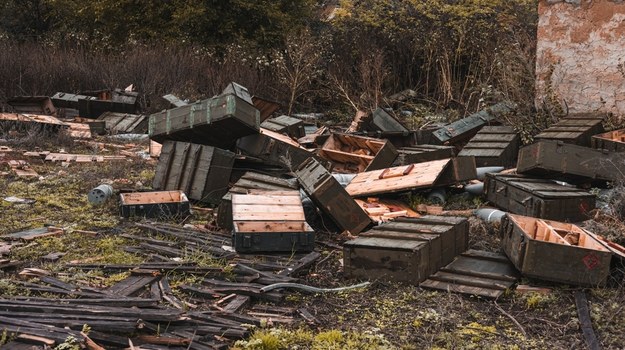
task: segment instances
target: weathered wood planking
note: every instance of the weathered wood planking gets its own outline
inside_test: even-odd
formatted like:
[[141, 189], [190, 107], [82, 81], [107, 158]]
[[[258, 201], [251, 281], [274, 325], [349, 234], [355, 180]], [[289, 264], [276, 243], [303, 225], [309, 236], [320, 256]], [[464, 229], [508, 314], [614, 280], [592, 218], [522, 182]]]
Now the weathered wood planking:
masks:
[[182, 142], [166, 141], [162, 147], [161, 154], [156, 169], [152, 187], [159, 190], [183, 190], [189, 198], [203, 202], [217, 204], [228, 190], [228, 185], [235, 155], [231, 152], [213, 147]]
[[453, 145], [469, 139], [473, 136], [483, 127], [491, 123], [496, 122], [496, 118], [506, 115], [512, 112], [516, 109], [515, 105], [509, 102], [501, 102], [460, 120], [454, 122], [437, 130], [432, 133], [434, 143], [437, 143], [445, 145]]
[[370, 196], [388, 193], [407, 191], [422, 188], [429, 188], [449, 185], [476, 178], [476, 170], [473, 157], [460, 157], [458, 158], [439, 160], [412, 165], [408, 165], [360, 173], [346, 186], [346, 190], [352, 197]]
[[64, 232], [63, 228], [49, 227], [44, 227], [42, 228], [37, 228], [8, 234], [1, 236], [2, 239], [15, 240], [21, 240], [28, 241], [40, 238], [51, 236], [57, 236], [63, 234]]
[[604, 181], [621, 181], [625, 179], [625, 170], [624, 153], [614, 153], [565, 143], [558, 141], [542, 140], [533, 144], [520, 148], [516, 171], [521, 174], [557, 177], [572, 182], [587, 182], [595, 180]]
[[391, 166], [398, 154], [394, 147], [389, 141], [366, 137], [337, 133], [333, 133], [326, 141], [318, 152], [318, 156], [333, 163], [332, 171], [341, 173], [354, 173], [385, 168]]
[[163, 217], [171, 217], [169, 218], [179, 217], [183, 218], [190, 215], [190, 204], [185, 194], [181, 191], [157, 191], [153, 192], [120, 193], [120, 215], [125, 218], [136, 217], [156, 218]]
[[421, 217], [418, 213], [413, 210], [405, 203], [398, 200], [372, 198], [368, 198], [365, 200], [359, 199], [355, 199], [355, 201], [367, 214], [373, 221], [379, 224], [387, 222], [399, 217]]
[[42, 115], [47, 115], [56, 116], [56, 110], [54, 105], [51, 100], [48, 96], [16, 96], [7, 100], [6, 103], [11, 106], [16, 113], [22, 113]]
[[149, 120], [149, 134], [152, 139], [161, 143], [167, 140], [183, 141], [214, 146], [227, 149], [234, 145], [238, 138], [257, 133], [259, 129], [260, 112], [252, 105], [233, 94], [226, 94], [212, 98], [150, 115]]
[[397, 149], [398, 155], [392, 166], [397, 166], [427, 162], [436, 160], [447, 159], [454, 157], [456, 152], [454, 146], [432, 145], [423, 144], [409, 147], [405, 147]]
[[308, 158], [294, 170], [299, 182], [304, 190], [321, 210], [330, 216], [341, 229], [346, 230], [353, 234], [357, 234], [373, 223], [364, 211], [349, 195], [346, 191], [330, 173], [316, 160], [312, 158]]
[[[388, 280], [418, 284], [449, 262], [456, 256], [456, 243], [458, 234], [463, 236], [468, 234], [468, 221], [463, 218], [451, 218], [447, 221], [428, 217], [422, 218], [402, 218], [379, 226], [367, 232], [361, 233], [359, 237], [344, 244], [344, 259], [346, 276], [351, 277]], [[467, 232], [457, 232], [463, 229]]]
[[562, 119], [550, 127], [544, 130], [533, 138], [537, 140], [550, 140], [561, 141], [565, 143], [575, 144], [580, 146], [591, 147], [591, 136], [601, 133], [605, 131], [602, 123], [606, 115], [598, 114], [574, 114]]
[[503, 166], [507, 168], [515, 166], [520, 142], [520, 138], [518, 134], [512, 127], [506, 126], [484, 126], [463, 148], [457, 156], [471, 156], [475, 157], [476, 167], [499, 166]]
[[121, 155], [119, 156], [97, 155], [76, 154], [58, 153], [50, 153], [45, 156], [45, 161], [56, 162], [69, 162], [86, 163], [93, 162], [116, 161], [123, 161], [127, 160], [127, 157]]
[[556, 282], [571, 284], [592, 286], [603, 285], [606, 281], [610, 268], [612, 253], [584, 230], [572, 224], [558, 222], [511, 214], [507, 214], [502, 220], [501, 231], [503, 250], [518, 270], [525, 276]]
[[262, 128], [259, 134], [243, 137], [237, 141], [237, 148], [242, 152], [247, 155], [259, 158], [270, 164], [280, 166], [290, 170], [298, 166], [307, 159], [314, 155], [310, 152], [303, 148], [295, 141], [289, 137], [273, 131]]
[[592, 136], [591, 143], [592, 148], [614, 152], [625, 152], [625, 129], [620, 129]]
[[596, 196], [589, 192], [578, 188], [560, 185], [550, 180], [532, 178], [519, 175], [505, 175], [488, 173], [485, 178], [484, 189], [487, 200], [501, 208], [512, 213], [539, 218], [566, 221], [582, 221], [587, 219], [591, 210], [595, 209]]
[[310, 251], [314, 250], [314, 232], [306, 222], [299, 191], [257, 191], [252, 194], [232, 194], [233, 236], [233, 245], [238, 252], [277, 252]]
[[123, 134], [128, 133], [145, 134], [148, 130], [148, 120], [147, 116], [143, 115], [110, 112], [106, 112], [98, 117], [98, 120], [105, 122], [105, 128], [112, 134]]
[[506, 290], [514, 285], [518, 279], [518, 273], [506, 256], [500, 253], [496, 253], [473, 250], [469, 250], [459, 256], [452, 262], [438, 271], [419, 285], [423, 288], [439, 290], [479, 296], [494, 299], [498, 298], [504, 294]]
[[302, 137], [306, 136], [303, 121], [300, 119], [291, 117], [289, 116], [283, 115], [277, 117], [268, 119], [261, 123], [261, 128], [267, 129], [272, 131], [285, 134], [295, 139], [298, 139]]
[[230, 188], [229, 192], [224, 195], [218, 207], [216, 222], [221, 228], [232, 229], [232, 194], [247, 194], [253, 191], [274, 191], [297, 190], [298, 188], [297, 182], [289, 181], [280, 178], [252, 172], [247, 172]]

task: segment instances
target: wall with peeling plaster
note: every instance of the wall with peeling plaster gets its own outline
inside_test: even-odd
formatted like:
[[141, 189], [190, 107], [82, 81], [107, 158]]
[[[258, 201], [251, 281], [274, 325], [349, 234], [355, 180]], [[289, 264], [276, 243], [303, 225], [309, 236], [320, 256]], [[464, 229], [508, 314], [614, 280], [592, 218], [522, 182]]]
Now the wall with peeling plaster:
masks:
[[625, 117], [625, 2], [621, 0], [539, 0], [538, 42], [537, 47], [537, 92], [536, 101], [537, 107], [542, 107], [545, 102], [557, 102], [572, 113], [585, 112], [610, 112]]

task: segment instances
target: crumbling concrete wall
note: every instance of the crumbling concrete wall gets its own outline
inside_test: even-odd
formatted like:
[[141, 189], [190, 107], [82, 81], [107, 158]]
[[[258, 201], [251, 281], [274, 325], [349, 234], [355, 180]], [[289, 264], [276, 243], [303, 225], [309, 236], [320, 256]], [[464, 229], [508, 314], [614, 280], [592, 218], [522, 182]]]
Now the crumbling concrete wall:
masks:
[[620, 116], [625, 116], [625, 2], [621, 0], [539, 0], [538, 40], [537, 45], [537, 90], [536, 101], [537, 107], [560, 105], [564, 109], [572, 113], [583, 112], [610, 112]]

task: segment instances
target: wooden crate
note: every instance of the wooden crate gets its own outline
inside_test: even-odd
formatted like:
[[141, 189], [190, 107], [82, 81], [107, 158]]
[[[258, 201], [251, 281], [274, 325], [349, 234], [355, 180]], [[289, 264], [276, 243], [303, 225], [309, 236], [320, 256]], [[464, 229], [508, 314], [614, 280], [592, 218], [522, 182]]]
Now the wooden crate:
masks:
[[475, 135], [482, 127], [496, 122], [496, 118], [500, 117], [513, 112], [516, 107], [512, 104], [508, 102], [503, 102], [494, 105], [472, 115], [449, 124], [433, 132], [433, 142], [445, 145], [453, 145], [469, 139]]
[[440, 160], [422, 163], [364, 172], [357, 175], [345, 189], [352, 197], [371, 196], [389, 193], [408, 191], [416, 189], [439, 187], [445, 186], [476, 178], [476, 169], [473, 157], [459, 157], [457, 158]]
[[589, 182], [594, 180], [605, 181], [622, 181], [625, 177], [624, 153], [611, 153], [604, 150], [598, 150], [576, 145], [568, 144], [558, 141], [542, 140], [533, 144], [520, 148], [517, 164], [517, 173], [531, 175], [556, 177], [570, 182], [579, 183]]
[[137, 217], [156, 218], [185, 218], [190, 215], [190, 204], [185, 194], [181, 191], [157, 191], [153, 192], [120, 193], [120, 216], [127, 218]]
[[302, 120], [297, 118], [290, 117], [285, 115], [283, 115], [275, 118], [271, 118], [264, 121], [261, 125], [262, 128], [270, 130], [276, 132], [285, 134], [295, 139], [298, 139], [302, 137], [306, 136], [304, 128], [304, 124]]
[[386, 140], [382, 140], [373, 138], [337, 133], [333, 133], [326, 141], [318, 152], [320, 157], [329, 161], [333, 164], [332, 171], [340, 173], [357, 173], [365, 171], [381, 169], [391, 166], [397, 156], [397, 152], [392, 144]]
[[380, 224], [388, 222], [400, 217], [418, 217], [422, 216], [412, 209], [408, 204], [398, 200], [379, 198], [372, 198], [370, 197], [365, 200], [361, 199], [355, 199], [355, 201], [365, 212], [369, 216], [373, 222]]
[[233, 232], [233, 245], [238, 253], [264, 252], [305, 252], [314, 250], [315, 234], [311, 227], [306, 223], [299, 191], [260, 191], [253, 194], [232, 194]]
[[558, 222], [511, 214], [507, 214], [502, 220], [501, 229], [503, 250], [515, 266], [524, 276], [562, 283], [579, 285], [594, 286], [605, 284], [609, 272], [612, 253], [584, 230], [572, 224]]
[[386, 111], [382, 108], [378, 108], [370, 116], [366, 116], [363, 121], [363, 129], [365, 130], [385, 132], [395, 132], [406, 133], [410, 131], [404, 126], [396, 119]]
[[147, 116], [143, 115], [110, 112], [106, 112], [98, 117], [98, 120], [105, 122], [105, 128], [112, 134], [123, 134], [128, 133], [145, 134], [148, 130], [148, 120]]
[[160, 190], [183, 190], [189, 198], [206, 203], [218, 204], [223, 196], [227, 191], [235, 155], [231, 152], [209, 146], [181, 142], [165, 141], [162, 147], [161, 154], [156, 169], [152, 188]]
[[58, 108], [63, 108], [78, 109], [78, 101], [83, 99], [90, 100], [95, 100], [96, 97], [84, 95], [73, 94], [69, 93], [58, 92], [50, 98], [54, 106]]
[[315, 204], [323, 211], [332, 218], [337, 225], [342, 229], [348, 231], [352, 234], [357, 234], [372, 224], [371, 220], [364, 211], [349, 195], [345, 190], [323, 165], [313, 158], [309, 158], [303, 162], [294, 171], [301, 186]]
[[469, 250], [455, 258], [453, 262], [442, 268], [419, 285], [423, 288], [474, 295], [495, 299], [501, 296], [510, 288], [515, 284], [518, 279], [518, 273], [508, 258], [503, 253], [497, 253], [473, 250]]
[[133, 114], [137, 112], [137, 106], [134, 99], [130, 102], [123, 100], [111, 100], [89, 99], [78, 99], [78, 106], [79, 116], [87, 118], [97, 118], [106, 112], [111, 112]]
[[506, 126], [485, 126], [463, 147], [458, 156], [471, 156], [475, 157], [476, 167], [502, 166], [509, 168], [515, 166], [520, 144], [520, 138], [518, 134], [512, 127]]
[[625, 152], [625, 129], [620, 129], [592, 136], [591, 143], [592, 148], [614, 152]]
[[56, 110], [51, 100], [48, 96], [17, 96], [9, 99], [5, 102], [11, 106], [16, 113], [22, 113], [42, 115], [47, 115], [56, 116]]
[[253, 172], [246, 172], [242, 177], [238, 179], [234, 185], [230, 189], [222, 198], [217, 211], [217, 219], [216, 221], [219, 227], [231, 230], [233, 228], [232, 219], [232, 203], [231, 199], [233, 194], [248, 194], [254, 191], [281, 191], [296, 190], [299, 188], [298, 184], [281, 178], [266, 175]]
[[261, 129], [259, 134], [252, 135], [241, 138], [237, 142], [237, 148], [243, 153], [250, 156], [259, 158], [272, 165], [277, 165], [289, 170], [293, 169], [309, 158], [314, 156], [311, 152], [301, 147], [298, 143], [287, 136], [267, 129]]
[[443, 254], [442, 264], [446, 264], [452, 261], [454, 257], [466, 251], [469, 245], [469, 230], [470, 226], [468, 221], [465, 217], [448, 216], [426, 215], [417, 219], [409, 218], [398, 218], [394, 221], [401, 222], [415, 223], [440, 226], [446, 227], [452, 232], [451, 236], [453, 237], [454, 241], [452, 257], [450, 259], [449, 255]]
[[504, 175], [487, 173], [485, 178], [484, 189], [487, 200], [506, 211], [516, 214], [546, 219], [577, 222], [588, 219], [589, 212], [595, 208], [596, 196], [587, 191], [572, 187], [560, 185], [550, 180], [531, 178], [520, 175]]
[[392, 166], [397, 166], [421, 163], [437, 160], [446, 159], [454, 157], [456, 152], [454, 146], [432, 145], [423, 144], [410, 147], [399, 148], [397, 157]]
[[345, 274], [349, 277], [381, 279], [418, 284], [443, 266], [451, 262], [457, 254], [457, 236], [462, 236], [462, 241], [468, 232], [468, 221], [464, 218], [451, 218], [447, 221], [428, 216], [423, 218], [399, 218], [395, 221], [378, 226], [371, 230], [360, 234], [359, 237], [344, 244], [344, 254]]
[[605, 131], [602, 123], [606, 115], [598, 114], [574, 114], [562, 119], [553, 125], [543, 131], [534, 137], [535, 140], [548, 140], [561, 141], [565, 143], [576, 144], [576, 145], [590, 147], [592, 136], [601, 133]]
[[149, 134], [151, 139], [161, 143], [167, 140], [183, 141], [214, 146], [226, 149], [230, 148], [241, 137], [258, 133], [261, 113], [252, 105], [233, 94], [227, 94], [150, 115], [149, 120]]

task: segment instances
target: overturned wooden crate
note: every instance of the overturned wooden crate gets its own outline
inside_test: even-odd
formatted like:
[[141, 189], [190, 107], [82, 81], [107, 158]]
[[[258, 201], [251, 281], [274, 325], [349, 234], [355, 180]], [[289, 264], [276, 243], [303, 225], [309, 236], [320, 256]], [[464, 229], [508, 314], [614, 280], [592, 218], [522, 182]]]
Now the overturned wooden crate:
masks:
[[515, 105], [509, 102], [501, 102], [469, 116], [454, 122], [437, 130], [432, 133], [432, 138], [434, 143], [446, 145], [452, 145], [469, 139], [475, 135], [481, 128], [489, 124], [496, 122], [496, 118], [502, 117], [512, 112], [516, 109]]
[[297, 167], [304, 161], [313, 156], [311, 152], [301, 147], [298, 143], [287, 136], [267, 129], [261, 129], [259, 134], [252, 135], [241, 138], [237, 142], [237, 148], [242, 152], [250, 156], [259, 158], [270, 164], [280, 166], [286, 169], [291, 170]]
[[605, 150], [612, 152], [625, 152], [625, 129], [620, 129], [592, 136], [591, 143], [592, 148], [596, 149]]
[[105, 128], [112, 134], [124, 134], [128, 133], [143, 134], [147, 133], [148, 129], [148, 120], [147, 116], [134, 114], [110, 112], [105, 112], [97, 118], [105, 123]]
[[78, 109], [78, 101], [84, 99], [90, 100], [94, 100], [97, 98], [93, 96], [58, 92], [50, 98], [54, 106], [58, 108], [63, 108]]
[[268, 119], [261, 123], [261, 127], [272, 131], [284, 134], [296, 139], [306, 136], [304, 128], [304, 124], [302, 120], [297, 118], [290, 117], [290, 116], [283, 115], [277, 117]]
[[157, 191], [153, 192], [120, 193], [120, 216], [127, 218], [139, 217], [152, 218], [184, 218], [190, 215], [190, 204], [185, 194], [181, 191]]
[[249, 194], [232, 194], [233, 234], [233, 245], [238, 253], [264, 252], [305, 252], [314, 250], [315, 234], [311, 227], [306, 223], [299, 191], [254, 191]]
[[501, 231], [503, 250], [515, 266], [524, 276], [556, 282], [579, 285], [595, 286], [605, 284], [609, 272], [612, 253], [583, 229], [573, 224], [564, 223], [511, 214], [507, 214], [502, 220]]
[[433, 145], [424, 144], [408, 147], [404, 147], [397, 149], [398, 155], [392, 166], [398, 166], [405, 165], [428, 162], [431, 161], [451, 158], [455, 156], [455, 149], [453, 146]]
[[420, 215], [407, 204], [401, 201], [397, 200], [381, 198], [370, 198], [363, 199], [355, 199], [355, 201], [365, 212], [369, 216], [373, 222], [380, 224], [387, 222], [399, 217], [420, 217]]
[[249, 194], [254, 191], [289, 191], [298, 190], [299, 187], [295, 179], [295, 182], [276, 177], [253, 172], [247, 172], [241, 177], [237, 181], [223, 197], [218, 207], [216, 223], [220, 227], [231, 230], [233, 228], [232, 219], [232, 194]]
[[468, 221], [464, 218], [453, 218], [449, 221], [433, 219], [429, 217], [423, 218], [402, 218], [377, 227], [365, 233], [361, 233], [358, 238], [344, 243], [344, 255], [345, 273], [347, 277], [388, 280], [416, 284], [420, 283], [444, 265], [452, 261], [459, 251], [467, 249], [456, 244], [459, 239], [465, 241], [468, 234]]
[[16, 96], [6, 101], [8, 105], [12, 106], [15, 112], [19, 113], [23, 113], [41, 115], [49, 115], [56, 116], [56, 110], [51, 100], [48, 96]]
[[601, 133], [605, 131], [602, 123], [606, 115], [598, 114], [574, 114], [562, 119], [539, 134], [535, 136], [535, 140], [548, 140], [561, 141], [565, 143], [576, 144], [576, 145], [590, 147], [592, 136]]
[[625, 157], [623, 153], [612, 153], [604, 150], [600, 150], [564, 143], [560, 141], [542, 140], [533, 144], [520, 148], [516, 171], [521, 174], [557, 177], [570, 182], [609, 181], [621, 181], [625, 179]]
[[229, 179], [235, 156], [232, 152], [209, 146], [193, 144], [184, 142], [164, 141], [156, 169], [152, 187], [159, 190], [183, 190], [189, 198], [203, 202], [217, 204], [228, 190]]
[[458, 183], [477, 178], [476, 169], [473, 157], [459, 157], [457, 158], [439, 160], [428, 162], [364, 172], [356, 175], [346, 188], [347, 192], [354, 197], [370, 196], [389, 193], [408, 191], [416, 189], [440, 187]]
[[332, 171], [340, 173], [357, 173], [370, 170], [375, 170], [390, 167], [397, 156], [397, 152], [392, 144], [386, 140], [372, 138], [338, 133], [334, 133], [328, 138], [318, 153], [320, 157], [329, 161], [333, 164]]
[[420, 287], [430, 289], [473, 295], [495, 299], [500, 297], [510, 288], [514, 285], [519, 278], [518, 272], [510, 261], [504, 254], [474, 250], [470, 250], [457, 256], [453, 262], [445, 266], [420, 284]]
[[324, 212], [342, 229], [348, 231], [352, 234], [357, 234], [372, 224], [371, 220], [364, 211], [349, 195], [345, 190], [323, 165], [313, 158], [309, 158], [300, 164], [294, 171], [301, 186], [315, 204]]
[[385, 132], [396, 132], [405, 133], [409, 131], [409, 130], [390, 114], [382, 108], [378, 108], [370, 115], [364, 117], [359, 128], [365, 130]]
[[507, 168], [515, 166], [520, 142], [520, 138], [517, 132], [511, 126], [484, 126], [463, 148], [457, 156], [471, 156], [475, 157], [476, 167], [499, 166], [503, 166]]
[[214, 146], [222, 148], [230, 148], [241, 137], [258, 133], [260, 112], [252, 105], [233, 94], [226, 94], [150, 115], [149, 120], [149, 132], [150, 138], [160, 143], [166, 140], [183, 141]]
[[505, 175], [488, 173], [485, 178], [484, 189], [487, 200], [506, 211], [516, 214], [546, 219], [576, 222], [586, 220], [591, 210], [595, 209], [596, 196], [590, 192], [573, 187], [560, 185], [550, 180], [532, 178], [519, 175]]

